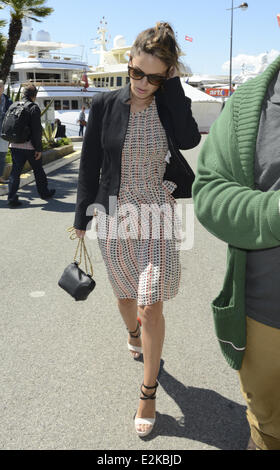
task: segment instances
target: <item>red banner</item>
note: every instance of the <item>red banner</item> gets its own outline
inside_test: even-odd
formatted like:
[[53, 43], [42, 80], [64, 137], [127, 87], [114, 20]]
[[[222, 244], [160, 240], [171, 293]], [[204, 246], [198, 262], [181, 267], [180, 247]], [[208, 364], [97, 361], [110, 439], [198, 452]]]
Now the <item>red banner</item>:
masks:
[[[216, 97], [228, 97], [229, 95], [229, 89], [217, 88], [207, 88], [206, 87], [205, 92], [211, 96]], [[233, 88], [231, 93], [235, 92]]]
[[278, 27], [279, 26], [280, 28], [280, 14], [277, 14]]
[[188, 36], [185, 36], [185, 40], [192, 42], [193, 42], [193, 38]]

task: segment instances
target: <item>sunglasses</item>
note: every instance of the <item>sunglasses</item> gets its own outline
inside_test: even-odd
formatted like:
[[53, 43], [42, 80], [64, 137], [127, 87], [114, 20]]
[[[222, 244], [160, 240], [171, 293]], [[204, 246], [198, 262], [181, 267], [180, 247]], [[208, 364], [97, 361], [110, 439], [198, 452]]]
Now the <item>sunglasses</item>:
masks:
[[159, 86], [163, 84], [167, 79], [167, 73], [169, 69], [167, 70], [166, 75], [165, 77], [161, 75], [155, 74], [146, 74], [141, 70], [137, 68], [131, 67], [133, 66], [128, 66], [128, 73], [129, 77], [135, 80], [140, 80], [145, 77], [147, 77], [148, 82], [152, 85], [157, 86]]

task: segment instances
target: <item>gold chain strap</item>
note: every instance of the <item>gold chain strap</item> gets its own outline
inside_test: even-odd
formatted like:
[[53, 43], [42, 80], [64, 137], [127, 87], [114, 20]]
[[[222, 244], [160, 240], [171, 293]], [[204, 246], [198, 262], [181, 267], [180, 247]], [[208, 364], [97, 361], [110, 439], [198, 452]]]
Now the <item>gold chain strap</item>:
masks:
[[[90, 271], [90, 275], [92, 278], [93, 274], [93, 269], [90, 257], [87, 250], [85, 243], [84, 238], [79, 238], [78, 243], [74, 257], [74, 262], [76, 262], [79, 266], [82, 262], [82, 258], [84, 254], [84, 261], [86, 273], [88, 273], [88, 264], [89, 262]], [[69, 239], [73, 240], [77, 239], [76, 230], [74, 227], [71, 227], [66, 230], [71, 233]], [[79, 260], [78, 262], [77, 258], [79, 252]]]

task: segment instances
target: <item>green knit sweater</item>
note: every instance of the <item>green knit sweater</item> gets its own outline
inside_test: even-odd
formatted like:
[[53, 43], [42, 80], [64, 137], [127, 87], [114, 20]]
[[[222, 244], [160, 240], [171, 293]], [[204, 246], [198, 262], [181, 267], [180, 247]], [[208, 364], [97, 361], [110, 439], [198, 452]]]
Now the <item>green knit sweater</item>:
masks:
[[246, 250], [254, 250], [272, 248], [280, 245], [280, 190], [263, 192], [255, 189], [254, 178], [254, 162], [261, 108], [269, 84], [280, 68], [280, 56], [260, 76], [241, 85], [227, 103], [223, 111], [212, 127], [199, 156], [195, 181], [192, 189], [196, 216], [204, 227], [214, 235], [228, 244], [226, 273], [222, 290], [212, 303], [216, 334], [224, 356], [231, 367], [238, 370], [241, 366], [246, 347], [246, 317], [245, 306]]

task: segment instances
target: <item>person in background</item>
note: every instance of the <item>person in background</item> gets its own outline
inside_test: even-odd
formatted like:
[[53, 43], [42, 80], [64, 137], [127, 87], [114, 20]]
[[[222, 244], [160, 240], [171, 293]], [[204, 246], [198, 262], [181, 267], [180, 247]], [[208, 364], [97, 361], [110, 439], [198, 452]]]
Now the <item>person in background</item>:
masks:
[[79, 131], [79, 136], [83, 136], [84, 130], [85, 126], [86, 128], [86, 123], [85, 106], [82, 106], [82, 111], [80, 112], [79, 119], [80, 130]]
[[238, 371], [243, 395], [247, 405], [247, 416], [252, 435], [247, 449], [280, 450], [280, 299], [279, 278], [280, 256], [280, 160], [279, 156], [280, 142], [280, 56], [262, 74], [237, 88], [213, 126], [199, 156], [195, 181], [193, 187], [193, 196], [196, 214], [201, 223], [214, 235], [228, 244], [227, 271], [221, 292], [212, 303], [216, 333], [223, 353], [230, 366]]
[[[12, 102], [4, 92], [4, 83], [1, 79], [0, 82], [0, 135], [1, 133], [2, 124], [5, 115]], [[6, 155], [8, 150], [8, 142], [3, 139], [0, 136], [0, 183], [4, 184], [6, 182], [3, 177], [3, 171], [4, 173]]]
[[26, 142], [17, 144], [13, 143], [10, 144], [12, 155], [12, 162], [13, 164], [9, 180], [8, 204], [12, 209], [21, 205], [21, 203], [18, 199], [17, 193], [20, 181], [20, 175], [26, 161], [29, 161], [34, 173], [37, 188], [40, 198], [47, 200], [52, 198], [55, 193], [55, 189], [49, 190], [47, 178], [42, 163], [42, 136], [41, 113], [39, 106], [35, 102], [37, 94], [37, 90], [34, 85], [28, 84], [23, 91], [23, 101], [29, 101], [35, 104], [28, 109], [30, 120], [30, 127], [31, 133], [30, 140]]
[[62, 125], [60, 120], [59, 119], [55, 119], [55, 121], [52, 126], [53, 130], [56, 125], [57, 127], [57, 131], [55, 137], [56, 138], [66, 138], [65, 127], [65, 125]]

